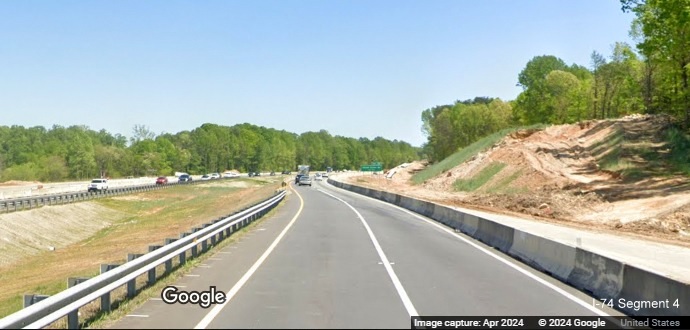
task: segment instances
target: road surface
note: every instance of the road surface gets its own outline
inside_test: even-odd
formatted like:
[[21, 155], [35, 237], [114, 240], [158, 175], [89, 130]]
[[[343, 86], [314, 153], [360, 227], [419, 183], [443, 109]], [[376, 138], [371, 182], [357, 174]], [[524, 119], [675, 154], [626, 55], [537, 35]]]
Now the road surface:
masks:
[[396, 207], [330, 186], [324, 181], [315, 181], [313, 187], [291, 187], [289, 196], [271, 217], [264, 219], [236, 242], [219, 251], [175, 284], [180, 291], [208, 291], [211, 285], [228, 294], [228, 301], [205, 309], [191, 304], [166, 304], [160, 297], [149, 300], [112, 326], [116, 328], [410, 328], [410, 315], [482, 316], [497, 315], [574, 316], [621, 315], [614, 311], [594, 308], [590, 297], [524, 265], [464, 235]]

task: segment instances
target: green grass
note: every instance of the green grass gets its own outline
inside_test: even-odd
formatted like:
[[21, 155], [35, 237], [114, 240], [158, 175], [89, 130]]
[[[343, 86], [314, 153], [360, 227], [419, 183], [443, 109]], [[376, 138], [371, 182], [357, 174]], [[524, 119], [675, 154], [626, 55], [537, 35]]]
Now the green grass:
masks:
[[481, 187], [488, 182], [491, 178], [502, 170], [507, 164], [496, 162], [492, 162], [473, 177], [469, 179], [460, 179], [456, 180], [454, 184], [454, 188], [459, 191], [474, 191]]
[[[228, 246], [233, 244], [245, 234], [253, 229], [267, 219], [273, 216], [285, 202], [281, 202], [278, 207], [270, 211], [263, 217], [234, 233], [214, 246], [209, 246], [209, 250], [196, 258], [190, 259], [183, 265], [177, 265], [170, 274], [162, 275], [152, 286], [144, 285], [133, 299], [124, 298], [119, 304], [117, 308], [109, 312], [104, 312], [96, 313], [92, 320], [87, 320], [86, 326], [91, 329], [101, 329], [108, 328], [123, 317], [142, 305], [151, 298], [159, 296], [162, 289], [167, 286], [172, 284], [181, 279], [196, 267], [210, 258], [217, 252]], [[163, 271], [163, 268], [157, 271]]]
[[25, 293], [55, 294], [65, 289], [67, 277], [80, 276], [88, 277], [97, 274], [99, 263], [116, 263], [123, 262], [127, 253], [145, 253], [149, 245], [161, 244], [166, 237], [179, 237], [180, 233], [188, 231], [192, 228], [235, 211], [271, 196], [279, 185], [275, 183], [256, 185], [243, 189], [223, 185], [219, 182], [207, 185], [178, 186], [165, 189], [101, 199], [86, 203], [98, 204], [121, 212], [122, 216], [110, 226], [94, 233], [91, 237], [61, 249], [57, 252], [43, 252], [26, 258], [18, 263], [0, 268], [0, 280], [3, 289], [0, 293], [0, 318], [21, 309], [22, 300], [21, 295]]
[[487, 191], [489, 193], [493, 193], [513, 194], [525, 192], [528, 190], [526, 188], [510, 187], [510, 184], [522, 175], [522, 170], [518, 170], [510, 175], [502, 179], [498, 182], [488, 188]]
[[444, 159], [443, 160], [428, 167], [412, 176], [411, 180], [415, 184], [420, 184], [436, 176], [463, 163], [479, 153], [488, 149], [505, 137], [506, 135], [522, 129], [543, 129], [548, 125], [542, 124], [537, 124], [529, 126], [509, 128], [496, 132], [481, 139], [475, 142]]
[[604, 170], [616, 171], [623, 168], [623, 166], [621, 166], [621, 162], [626, 162], [621, 159], [621, 152], [622, 148], [621, 148], [620, 144], [611, 147], [610, 151], [604, 155], [600, 157], [598, 161], [599, 167]]
[[[690, 136], [678, 128], [672, 127], [661, 132], [661, 141], [665, 144], [661, 148], [642, 143], [632, 143], [624, 138], [622, 130], [618, 130], [608, 138], [603, 140], [589, 149], [596, 158], [600, 169], [619, 173], [624, 179], [637, 180], [655, 176], [666, 176], [681, 173], [690, 176]], [[661, 152], [660, 149], [668, 149], [670, 152]]]
[[668, 148], [670, 149], [669, 162], [674, 169], [687, 175], [690, 175], [690, 135], [677, 128], [673, 127], [666, 130], [663, 135], [664, 139], [667, 143]]

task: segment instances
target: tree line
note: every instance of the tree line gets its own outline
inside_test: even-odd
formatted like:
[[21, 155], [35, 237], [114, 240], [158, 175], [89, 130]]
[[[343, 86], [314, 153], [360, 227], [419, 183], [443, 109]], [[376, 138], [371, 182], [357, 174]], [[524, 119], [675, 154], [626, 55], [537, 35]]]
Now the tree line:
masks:
[[690, 0], [621, 0], [621, 10], [636, 14], [630, 32], [636, 42], [636, 49], [626, 43], [616, 42], [612, 47], [611, 54], [607, 57], [596, 51], [591, 52], [589, 66], [574, 64], [569, 65], [554, 55], [542, 55], [533, 57], [518, 75], [518, 85], [523, 89], [515, 100], [508, 101], [487, 97], [478, 97], [474, 99], [433, 107], [422, 112], [422, 131], [427, 135], [427, 142], [423, 148], [425, 155], [432, 161], [440, 160], [479, 139], [504, 128], [536, 124], [557, 124], [572, 123], [584, 120], [611, 118], [634, 113], [668, 114], [687, 131], [690, 125]]
[[49, 129], [39, 126], [26, 128], [22, 126], [0, 126], [0, 179], [4, 181], [11, 180], [36, 180], [50, 182], [97, 177], [113, 177], [171, 175], [176, 171], [200, 174], [227, 170], [252, 171], [294, 171], [298, 164], [305, 164], [317, 169], [333, 168], [358, 170], [361, 165], [379, 161], [389, 168], [418, 158], [418, 149], [405, 142], [378, 137], [374, 139], [333, 136], [324, 130], [299, 134], [247, 124], [239, 124], [230, 127], [207, 123], [190, 131], [184, 131], [174, 134], [167, 133], [156, 135], [143, 125], [135, 125], [131, 139], [119, 134], [112, 134], [104, 130], [96, 131], [84, 126], [65, 127], [56, 125]]

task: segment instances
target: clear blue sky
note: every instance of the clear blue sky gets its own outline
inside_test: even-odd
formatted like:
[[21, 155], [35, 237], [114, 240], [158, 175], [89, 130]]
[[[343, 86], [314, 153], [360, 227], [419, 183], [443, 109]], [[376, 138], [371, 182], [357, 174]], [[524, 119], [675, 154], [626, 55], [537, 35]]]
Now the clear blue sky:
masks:
[[134, 124], [147, 125], [154, 133], [176, 133], [208, 123], [230, 126], [243, 122], [299, 133], [324, 129], [337, 136], [401, 139], [419, 147], [426, 139], [420, 131], [422, 110], [482, 95], [514, 100], [521, 90], [516, 86], [518, 74], [532, 57], [546, 54], [589, 67], [589, 56], [594, 49], [608, 57], [614, 41], [633, 43], [627, 34], [634, 14], [621, 12], [618, 0], [577, 0], [463, 1], [405, 0], [153, 1], [60, 1], [0, 1], [0, 125], [45, 126], [84, 125], [131, 137]]

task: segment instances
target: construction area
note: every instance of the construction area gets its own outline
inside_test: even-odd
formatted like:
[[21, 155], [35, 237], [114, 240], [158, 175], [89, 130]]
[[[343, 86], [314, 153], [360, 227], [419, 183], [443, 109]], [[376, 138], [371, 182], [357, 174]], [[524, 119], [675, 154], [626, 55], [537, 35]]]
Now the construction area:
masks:
[[[551, 126], [543, 129], [527, 129], [514, 131], [489, 148], [477, 153], [465, 160], [441, 170], [423, 161], [414, 162], [391, 169], [384, 175], [365, 173], [345, 178], [348, 183], [397, 193], [442, 204], [514, 216], [594, 231], [638, 237], [658, 242], [690, 247], [690, 175], [670, 160], [671, 152], [666, 134], [671, 122], [667, 116], [632, 115], [619, 119], [581, 122], [576, 124]], [[420, 181], [418, 176], [424, 172], [434, 172], [433, 176]]]

